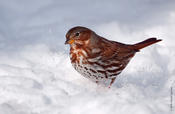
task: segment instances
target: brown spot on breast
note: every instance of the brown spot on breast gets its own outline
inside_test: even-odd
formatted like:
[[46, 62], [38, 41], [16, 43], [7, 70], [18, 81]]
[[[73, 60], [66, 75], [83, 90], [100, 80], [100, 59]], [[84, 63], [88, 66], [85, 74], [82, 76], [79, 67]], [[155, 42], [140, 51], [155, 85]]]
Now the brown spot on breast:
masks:
[[70, 60], [71, 58], [71, 62], [76, 63], [74, 62], [78, 59], [77, 58], [76, 54], [72, 54], [72, 58], [71, 56]]
[[96, 73], [98, 72], [92, 69], [88, 69], [94, 73]]
[[86, 70], [88, 70], [88, 68], [86, 67], [83, 68]]

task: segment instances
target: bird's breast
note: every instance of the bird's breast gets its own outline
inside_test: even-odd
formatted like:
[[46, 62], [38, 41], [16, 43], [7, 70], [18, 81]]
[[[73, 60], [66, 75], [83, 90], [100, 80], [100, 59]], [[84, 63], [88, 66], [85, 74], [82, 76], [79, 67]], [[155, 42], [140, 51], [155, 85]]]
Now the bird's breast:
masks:
[[85, 50], [76, 48], [71, 48], [70, 51], [70, 58], [72, 63], [83, 64], [85, 64], [86, 63], [87, 53]]

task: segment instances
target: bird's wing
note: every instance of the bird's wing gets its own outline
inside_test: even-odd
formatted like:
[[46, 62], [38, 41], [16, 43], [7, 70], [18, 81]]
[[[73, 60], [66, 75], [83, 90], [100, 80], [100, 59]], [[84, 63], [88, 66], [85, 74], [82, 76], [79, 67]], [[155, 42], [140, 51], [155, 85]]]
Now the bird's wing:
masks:
[[121, 73], [122, 71], [127, 65], [130, 60], [134, 55], [136, 51], [131, 47], [129, 46], [131, 45], [127, 45], [120, 43], [112, 41], [111, 41], [104, 39], [105, 40], [101, 41], [100, 45], [100, 49], [102, 49], [102, 52], [100, 54], [101, 57], [99, 61], [99, 62], [104, 64], [100, 65], [105, 69], [107, 75], [112, 78], [112, 77], [117, 75]]
[[137, 52], [137, 50], [133, 50], [135, 49], [131, 48], [131, 45], [128, 45], [112, 41], [109, 41], [105, 39], [101, 44], [101, 48], [103, 49], [103, 52], [101, 53], [104, 58], [103, 57], [104, 61], [106, 59], [110, 60], [108, 59], [115, 59], [120, 61], [121, 60], [129, 58], [134, 56], [135, 52]]

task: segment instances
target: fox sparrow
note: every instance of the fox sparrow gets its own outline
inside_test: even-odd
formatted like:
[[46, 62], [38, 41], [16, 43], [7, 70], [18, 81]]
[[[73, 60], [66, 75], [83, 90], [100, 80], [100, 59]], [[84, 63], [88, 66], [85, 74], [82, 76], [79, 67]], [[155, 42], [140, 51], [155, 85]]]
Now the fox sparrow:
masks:
[[80, 74], [89, 79], [97, 83], [101, 82], [105, 82], [108, 81], [109, 83], [109, 87], [112, 85], [116, 78], [122, 71], [127, 65], [136, 52], [138, 52], [143, 48], [158, 42], [162, 40], [158, 40], [155, 38], [150, 38], [146, 40], [132, 45], [128, 44], [125, 44], [114, 41], [108, 40], [98, 35], [93, 31], [87, 28], [79, 26], [78, 26], [69, 30], [66, 35], [66, 40], [65, 44], [70, 44], [70, 59], [73, 66]]

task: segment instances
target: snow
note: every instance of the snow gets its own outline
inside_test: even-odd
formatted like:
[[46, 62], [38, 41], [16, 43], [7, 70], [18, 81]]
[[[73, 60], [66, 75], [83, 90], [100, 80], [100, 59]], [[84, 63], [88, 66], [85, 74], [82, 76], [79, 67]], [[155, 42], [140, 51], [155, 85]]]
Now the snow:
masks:
[[[173, 111], [170, 111], [170, 88], [172, 85], [175, 94], [175, 72], [175, 44], [175, 36], [174, 32], [175, 28], [175, 2], [172, 0], [141, 0], [113, 0], [109, 1], [105, 0], [100, 1], [96, 0], [80, 1], [82, 0], [70, 1], [66, 0], [62, 1], [56, 0], [0, 0], [0, 114], [108, 114], [158, 114], [171, 114], [175, 113], [175, 101], [173, 101]], [[79, 25], [85, 26], [90, 28], [100, 35], [112, 40], [127, 43], [136, 43], [150, 37], [157, 37], [164, 40], [162, 42], [144, 49], [135, 56], [124, 71], [119, 75], [111, 89], [99, 86], [85, 78], [75, 71], [72, 66], [69, 59], [69, 47], [64, 44], [66, 32], [72, 27]]]

